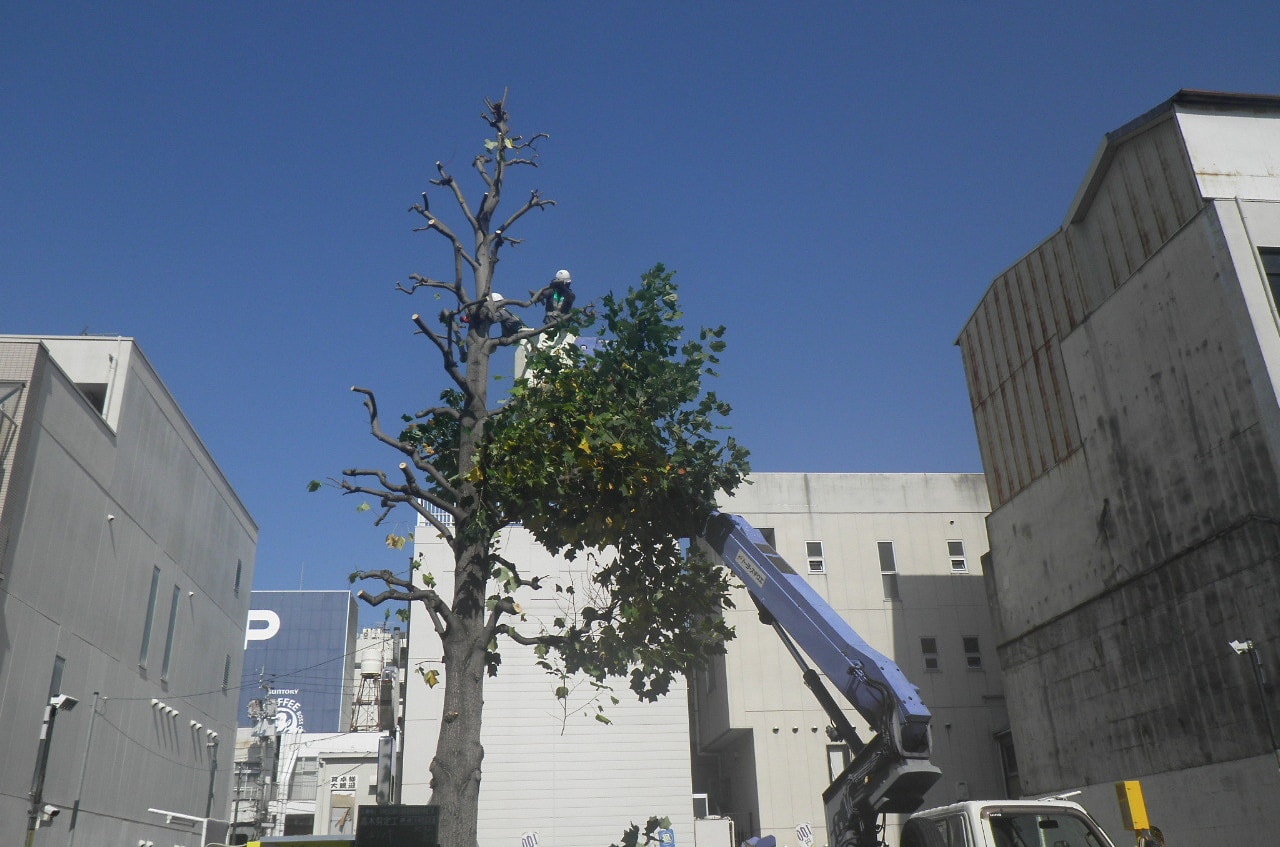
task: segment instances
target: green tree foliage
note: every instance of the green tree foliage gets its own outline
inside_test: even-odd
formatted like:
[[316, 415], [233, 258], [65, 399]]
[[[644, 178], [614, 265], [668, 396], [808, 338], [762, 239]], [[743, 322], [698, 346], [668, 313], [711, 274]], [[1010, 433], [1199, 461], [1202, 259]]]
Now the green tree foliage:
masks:
[[697, 340], [684, 340], [674, 274], [657, 265], [623, 297], [605, 296], [599, 318], [587, 318], [572, 328], [597, 334], [592, 352], [576, 344], [546, 347], [530, 360], [534, 378], [517, 383], [506, 406], [493, 423], [474, 472], [485, 499], [505, 521], [520, 521], [546, 548], [572, 556], [584, 550], [611, 548], [592, 577], [599, 603], [586, 605], [557, 632], [542, 635], [538, 642], [562, 663], [547, 662], [549, 669], [586, 673], [595, 679], [629, 675], [631, 689], [648, 699], [666, 692], [675, 672], [698, 663], [731, 635], [716, 613], [729, 601], [725, 573], [698, 555], [686, 557], [678, 539], [698, 535], [720, 490], [733, 491], [747, 471], [746, 451], [731, 438], [719, 440], [717, 420], [730, 412], [729, 406], [701, 388], [703, 376], [713, 375], [725, 328], [702, 329]]

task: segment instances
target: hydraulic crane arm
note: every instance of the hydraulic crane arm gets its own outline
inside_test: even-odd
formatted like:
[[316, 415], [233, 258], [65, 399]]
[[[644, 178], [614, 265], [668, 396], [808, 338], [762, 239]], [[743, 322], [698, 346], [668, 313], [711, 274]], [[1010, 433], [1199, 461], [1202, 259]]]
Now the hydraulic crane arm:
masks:
[[[921, 701], [917, 691], [895, 663], [868, 645], [766, 541], [762, 534], [741, 517], [715, 512], [708, 522], [702, 538], [743, 582], [761, 611], [762, 619], [773, 626], [805, 673], [805, 680], [830, 716], [837, 735], [855, 750], [853, 761], [824, 794], [831, 844], [863, 847], [877, 844], [875, 817], [884, 812], [914, 812], [941, 773], [930, 761], [929, 711]], [[868, 723], [875, 734], [864, 746], [814, 671], [805, 664], [797, 645]]]

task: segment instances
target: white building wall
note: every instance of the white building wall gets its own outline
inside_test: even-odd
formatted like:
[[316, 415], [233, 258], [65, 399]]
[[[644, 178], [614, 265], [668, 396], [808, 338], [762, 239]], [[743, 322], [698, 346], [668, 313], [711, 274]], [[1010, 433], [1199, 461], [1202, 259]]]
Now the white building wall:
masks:
[[[0, 382], [23, 383], [16, 435], [2, 461], [3, 501], [0, 505], [0, 779], [0, 843], [21, 843], [41, 721], [56, 655], [66, 659], [61, 691], [79, 699], [80, 706], [57, 717], [45, 785], [45, 801], [65, 810], [39, 837], [42, 843], [69, 843], [72, 804], [80, 803], [74, 842], [81, 845], [132, 844], [144, 839], [167, 845], [197, 845], [200, 831], [146, 811], [154, 807], [197, 818], [226, 809], [235, 721], [236, 691], [258, 529], [153, 370], [130, 339], [50, 339], [0, 335]], [[104, 420], [74, 386], [78, 382], [106, 383], [109, 420]], [[149, 649], [145, 660], [140, 655], [153, 569], [160, 569]], [[162, 667], [172, 611], [174, 624], [168, 671]], [[95, 714], [94, 691], [103, 695]]]
[[[925, 801], [934, 806], [966, 796], [975, 799], [1006, 796], [994, 733], [1007, 729], [1000, 676], [979, 559], [987, 550], [984, 520], [989, 506], [982, 476], [970, 474], [763, 474], [754, 474], [722, 508], [774, 533], [778, 551], [872, 647], [898, 662], [933, 713], [934, 758], [944, 775]], [[818, 844], [828, 843], [821, 794], [829, 784], [827, 718], [801, 680], [802, 674], [771, 628], [761, 625], [745, 588], [734, 594], [736, 608], [725, 615], [737, 631], [722, 665], [698, 676], [695, 723], [700, 757], [696, 791], [708, 793], [712, 813], [734, 816], [739, 841], [751, 835], [774, 835], [781, 844], [794, 843], [797, 824], [811, 824]], [[878, 547], [878, 541], [893, 542], [900, 600], [885, 600]], [[937, 638], [939, 669], [925, 670], [920, 637]], [[809, 575], [807, 542], [821, 541], [825, 572]], [[968, 669], [962, 638], [978, 637], [982, 669]], [[967, 569], [953, 570], [947, 541], [962, 541]], [[866, 724], [851, 708], [845, 712], [866, 739]]]
[[[501, 646], [503, 660], [498, 676], [486, 680], [483, 742], [485, 753], [480, 798], [479, 842], [484, 845], [519, 845], [522, 834], [535, 831], [542, 847], [614, 843], [630, 823], [644, 824], [651, 815], [670, 817], [679, 843], [692, 844], [691, 770], [686, 685], [679, 679], [667, 696], [654, 703], [639, 703], [622, 680], [615, 691], [619, 704], [580, 681], [565, 682], [573, 691], [565, 704], [552, 693], [561, 682], [534, 665], [533, 650], [505, 642]], [[433, 669], [444, 675], [439, 642], [421, 605], [414, 605], [410, 637], [403, 768], [402, 801], [411, 805], [429, 802], [429, 768], [439, 729], [443, 687], [428, 688], [421, 674]], [[546, 574], [548, 582], [582, 581], [589, 559], [585, 556], [572, 563], [549, 554], [522, 528], [504, 530], [499, 551], [530, 574]], [[432, 528], [419, 526], [416, 548], [440, 583], [444, 596], [451, 596], [452, 554]], [[519, 625], [531, 632], [562, 611], [553, 602], [528, 591], [518, 596], [527, 620]], [[596, 705], [604, 705], [609, 725], [596, 720]]]

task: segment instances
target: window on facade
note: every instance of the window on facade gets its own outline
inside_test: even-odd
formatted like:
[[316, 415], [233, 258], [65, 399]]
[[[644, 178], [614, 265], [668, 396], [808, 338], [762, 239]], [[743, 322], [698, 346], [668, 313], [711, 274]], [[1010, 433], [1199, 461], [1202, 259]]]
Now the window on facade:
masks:
[[143, 634], [138, 663], [142, 668], [146, 666], [156, 604], [161, 569], [157, 566], [153, 568]]
[[994, 739], [998, 749], [1004, 778], [1006, 798], [1018, 798], [1022, 796], [1016, 753], [1011, 734], [1008, 730], [994, 734]]
[[766, 543], [776, 551], [777, 548], [774, 528], [770, 527], [763, 527], [758, 529], [762, 535]]
[[947, 542], [949, 558], [952, 572], [962, 572], [967, 571], [967, 561], [965, 557], [964, 545], [963, 541], [954, 540]]
[[341, 775], [335, 775], [330, 777], [330, 789], [334, 791], [355, 791], [357, 784], [357, 776], [354, 774], [343, 774]]
[[180, 595], [180, 588], [175, 584], [172, 593], [168, 626], [162, 662], [161, 679], [164, 680], [168, 678], [170, 666]]
[[4, 462], [16, 438], [17, 428], [16, 419], [18, 404], [23, 386], [21, 383], [4, 382], [0, 381], [0, 465]]
[[49, 689], [49, 699], [61, 694], [62, 681], [65, 665], [65, 658], [56, 654], [52, 671]]
[[298, 758], [295, 764], [289, 785], [288, 800], [315, 800], [317, 795], [317, 778], [318, 770], [316, 758]]
[[852, 760], [851, 749], [845, 744], [828, 744], [826, 747], [827, 753], [829, 776], [829, 782], [834, 783], [840, 775]]
[[922, 637], [920, 641], [924, 667], [925, 671], [938, 671], [940, 668], [937, 641], [936, 637]]
[[1260, 248], [1259, 253], [1274, 301], [1280, 309], [1280, 248]]
[[893, 546], [893, 541], [880, 541], [878, 545], [879, 564], [882, 581], [883, 595], [885, 600], [896, 600], [900, 599], [898, 587], [898, 577]]
[[820, 541], [806, 541], [806, 554], [809, 573], [821, 573], [825, 572], [825, 565], [823, 549], [823, 543]]
[[104, 383], [77, 383], [76, 387], [86, 400], [100, 416], [105, 412], [108, 384]]
[[966, 666], [971, 669], [982, 669], [982, 659], [980, 650], [979, 639], [975, 636], [967, 636], [963, 638], [963, 643], [966, 659]]

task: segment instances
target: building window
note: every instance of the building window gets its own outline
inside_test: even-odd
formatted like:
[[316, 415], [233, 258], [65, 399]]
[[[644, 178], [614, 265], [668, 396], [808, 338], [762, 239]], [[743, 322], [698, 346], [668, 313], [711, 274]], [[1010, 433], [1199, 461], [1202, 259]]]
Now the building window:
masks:
[[965, 557], [964, 546], [963, 541], [955, 540], [947, 541], [949, 559], [950, 558], [951, 572], [963, 572], [967, 571], [967, 561]]
[[829, 782], [834, 783], [852, 760], [852, 755], [849, 746], [845, 744], [830, 744], [826, 745], [829, 773]]
[[355, 791], [357, 786], [357, 778], [356, 774], [343, 774], [341, 775], [335, 775], [330, 777], [330, 789], [334, 791]]
[[160, 574], [159, 566], [154, 566], [152, 575], [143, 634], [138, 663], [142, 667], [146, 666], [157, 597]]
[[168, 627], [162, 662], [161, 679], [167, 680], [169, 673], [172, 650], [178, 612], [180, 593], [179, 586], [175, 584], [172, 594]]
[[5, 460], [16, 438], [17, 428], [16, 416], [23, 386], [22, 383], [0, 382], [0, 463]]
[[975, 636], [967, 636], [963, 638], [963, 643], [966, 659], [966, 666], [970, 669], [978, 670], [982, 669], [982, 659], [980, 650], [979, 639]]
[[924, 665], [924, 669], [931, 672], [940, 670], [937, 643], [936, 637], [921, 637], [920, 642]]
[[65, 657], [56, 654], [53, 667], [49, 689], [49, 698], [51, 699], [61, 694], [61, 688], [65, 665]]
[[318, 784], [317, 782], [318, 770], [316, 758], [297, 758], [289, 784], [288, 800], [316, 800]]
[[1278, 309], [1280, 309], [1280, 249], [1274, 248], [1259, 248], [1259, 254], [1273, 299]]
[[760, 527], [759, 531], [768, 545], [776, 551], [777, 548], [774, 528], [770, 527]]
[[233, 590], [234, 596], [239, 597], [241, 588], [243, 567], [242, 560], [238, 560], [237, 563], [234, 581]]
[[812, 574], [825, 573], [825, 567], [823, 549], [823, 543], [820, 541], [806, 541], [806, 555], [808, 563], [808, 571]]
[[1020, 798], [1022, 794], [1015, 749], [1010, 732], [1006, 730], [995, 734], [994, 739], [998, 749], [1004, 778], [1006, 797], [1012, 799]]
[[880, 541], [878, 545], [879, 562], [882, 581], [883, 595], [885, 600], [899, 600], [898, 577], [893, 546], [893, 541]]

